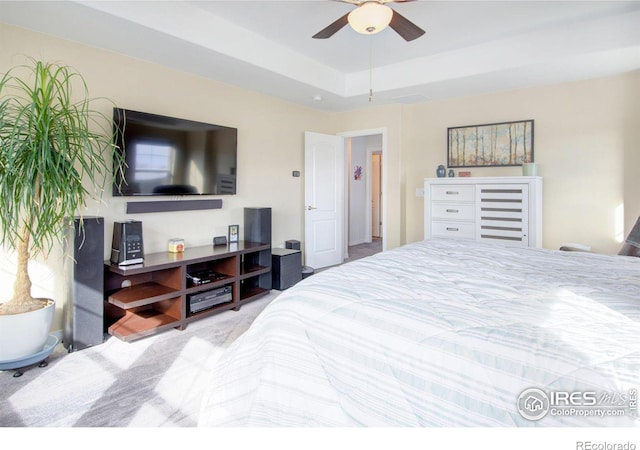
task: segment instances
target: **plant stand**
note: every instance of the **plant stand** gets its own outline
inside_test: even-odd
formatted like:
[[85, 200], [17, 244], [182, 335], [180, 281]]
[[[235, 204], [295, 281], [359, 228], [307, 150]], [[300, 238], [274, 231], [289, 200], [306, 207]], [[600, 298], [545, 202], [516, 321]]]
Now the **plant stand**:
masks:
[[46, 367], [48, 364], [47, 359], [57, 345], [59, 341], [57, 337], [53, 335], [49, 335], [45, 344], [42, 350], [30, 356], [23, 358], [5, 361], [0, 361], [0, 370], [14, 370], [14, 374], [13, 377], [21, 377], [25, 369], [35, 366], [42, 367]]

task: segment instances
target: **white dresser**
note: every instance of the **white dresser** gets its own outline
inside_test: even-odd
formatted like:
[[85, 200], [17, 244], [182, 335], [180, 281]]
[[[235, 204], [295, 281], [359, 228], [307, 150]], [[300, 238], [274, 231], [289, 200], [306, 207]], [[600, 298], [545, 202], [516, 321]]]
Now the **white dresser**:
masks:
[[495, 241], [516, 245], [535, 247], [542, 247], [542, 177], [509, 177], [426, 178], [424, 186], [425, 213], [424, 238], [445, 237], [476, 240]]

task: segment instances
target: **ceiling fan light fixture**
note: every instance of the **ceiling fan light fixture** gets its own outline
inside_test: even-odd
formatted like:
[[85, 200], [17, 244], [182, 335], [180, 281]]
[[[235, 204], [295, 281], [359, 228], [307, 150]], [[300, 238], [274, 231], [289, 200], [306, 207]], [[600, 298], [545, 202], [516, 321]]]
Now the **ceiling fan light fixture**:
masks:
[[348, 17], [348, 21], [351, 27], [357, 32], [363, 34], [374, 34], [379, 32], [388, 26], [391, 21], [393, 14], [393, 10], [389, 7], [383, 4], [378, 3], [375, 1], [368, 1], [349, 13]]

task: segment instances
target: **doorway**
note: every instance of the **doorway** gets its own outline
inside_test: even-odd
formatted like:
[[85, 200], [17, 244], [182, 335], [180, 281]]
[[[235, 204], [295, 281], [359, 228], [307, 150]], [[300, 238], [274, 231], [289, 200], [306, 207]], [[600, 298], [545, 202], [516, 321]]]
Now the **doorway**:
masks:
[[[384, 223], [387, 212], [387, 199], [382, 194], [387, 182], [386, 168], [387, 160], [384, 156], [387, 143], [387, 128], [375, 129], [340, 133], [336, 135], [328, 135], [312, 132], [305, 132], [305, 216], [304, 226], [305, 240], [303, 254], [305, 264], [316, 269], [339, 264], [349, 259], [350, 228], [359, 232], [361, 237], [351, 240], [353, 253], [361, 254], [361, 249], [370, 254], [385, 250], [387, 228]], [[380, 216], [375, 241], [373, 234], [373, 213], [371, 177], [374, 153], [379, 153], [379, 190], [376, 214]], [[350, 180], [355, 181], [354, 190], [360, 190], [360, 196], [350, 202]], [[358, 147], [357, 156], [359, 162], [351, 159], [351, 148]], [[319, 217], [330, 213], [330, 217]], [[353, 220], [349, 219], [352, 212]]]
[[346, 198], [347, 236], [346, 261], [356, 259], [382, 251], [383, 239], [382, 207], [383, 203], [382, 192], [383, 169], [382, 148], [383, 135], [378, 133], [348, 137], [346, 142], [347, 154], [347, 167]]

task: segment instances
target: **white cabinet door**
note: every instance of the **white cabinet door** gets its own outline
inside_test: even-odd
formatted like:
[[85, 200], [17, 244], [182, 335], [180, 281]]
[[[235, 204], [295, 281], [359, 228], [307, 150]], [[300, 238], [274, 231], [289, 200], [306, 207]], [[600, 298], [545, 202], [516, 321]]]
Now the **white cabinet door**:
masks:
[[528, 233], [529, 227], [528, 219], [529, 215], [529, 207], [528, 203], [529, 195], [527, 184], [477, 184], [476, 189], [476, 219], [477, 223], [476, 232], [476, 240], [500, 241], [529, 247], [529, 237]]

